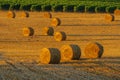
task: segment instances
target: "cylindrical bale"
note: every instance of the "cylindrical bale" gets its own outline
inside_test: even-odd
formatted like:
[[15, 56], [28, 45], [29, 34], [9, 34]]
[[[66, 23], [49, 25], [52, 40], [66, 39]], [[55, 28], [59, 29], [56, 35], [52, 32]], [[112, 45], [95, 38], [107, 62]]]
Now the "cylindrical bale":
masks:
[[114, 12], [115, 15], [120, 15], [120, 10], [118, 9], [117, 8]]
[[23, 11], [23, 13], [22, 11], [20, 17], [22, 18], [29, 17], [29, 13], [27, 11]]
[[47, 64], [56, 64], [60, 63], [61, 56], [60, 55], [60, 51], [58, 49], [54, 48], [43, 48], [42, 50], [41, 48], [40, 57], [40, 63]]
[[90, 43], [86, 46], [84, 51], [86, 58], [101, 58], [104, 51], [103, 46], [100, 44], [96, 42], [92, 43], [94, 42]]
[[108, 22], [111, 22], [115, 20], [115, 19], [114, 15], [110, 14], [106, 14], [105, 16], [105, 20]]
[[34, 29], [30, 27], [25, 27], [27, 28], [23, 28], [23, 36], [33, 36], [34, 34]]
[[54, 29], [51, 27], [44, 27], [43, 30], [43, 35], [46, 35], [53, 36], [54, 32]]
[[52, 14], [49, 12], [45, 12], [43, 16], [45, 18], [52, 18]]
[[77, 45], [72, 44], [70, 45], [64, 45], [60, 48], [61, 56], [61, 60], [65, 61], [72, 60], [79, 60], [81, 55], [81, 50], [79, 46]]
[[7, 17], [10, 18], [15, 18], [15, 16], [16, 16], [14, 11], [10, 11], [7, 13]]
[[67, 37], [65, 32], [55, 32], [54, 35], [54, 39], [57, 41], [62, 41], [66, 40]]
[[56, 27], [61, 24], [61, 22], [59, 18], [53, 18], [51, 21], [51, 26]]

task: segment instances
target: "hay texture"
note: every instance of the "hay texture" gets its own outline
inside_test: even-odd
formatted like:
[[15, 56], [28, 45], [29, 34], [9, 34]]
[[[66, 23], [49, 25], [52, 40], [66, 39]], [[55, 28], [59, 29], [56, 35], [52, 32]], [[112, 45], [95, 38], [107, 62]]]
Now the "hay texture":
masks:
[[108, 22], [111, 22], [115, 20], [114, 15], [110, 14], [106, 14], [105, 16], [105, 20]]
[[40, 63], [47, 64], [58, 64], [59, 63], [61, 58], [60, 53], [60, 51], [58, 49], [54, 48], [43, 48], [42, 50], [41, 48], [40, 57]]
[[84, 51], [86, 58], [101, 58], [101, 57], [103, 53], [104, 52], [103, 47], [102, 45], [96, 42], [92, 43], [90, 43], [86, 46]]
[[67, 37], [65, 32], [55, 32], [54, 35], [54, 39], [57, 41], [65, 41]]
[[51, 26], [56, 27], [60, 25], [61, 23], [60, 19], [58, 18], [52, 18], [51, 22]]
[[120, 10], [118, 9], [117, 8], [114, 12], [115, 15], [120, 15]]
[[43, 16], [45, 18], [52, 18], [52, 14], [49, 12], [45, 12]]
[[53, 36], [54, 33], [54, 29], [51, 27], [44, 27], [43, 30], [43, 35]]
[[25, 11], [21, 12], [21, 13], [20, 17], [23, 18], [28, 18], [29, 17], [29, 13]]
[[30, 27], [26, 27], [24, 28], [23, 29], [23, 36], [33, 36], [34, 34], [34, 29]]
[[77, 45], [71, 44], [73, 45], [64, 45], [60, 48], [61, 56], [61, 60], [65, 61], [72, 60], [79, 60], [79, 59], [81, 55], [81, 50], [79, 46]]
[[7, 16], [9, 18], [15, 18], [15, 16], [16, 16], [14, 11], [8, 11]]

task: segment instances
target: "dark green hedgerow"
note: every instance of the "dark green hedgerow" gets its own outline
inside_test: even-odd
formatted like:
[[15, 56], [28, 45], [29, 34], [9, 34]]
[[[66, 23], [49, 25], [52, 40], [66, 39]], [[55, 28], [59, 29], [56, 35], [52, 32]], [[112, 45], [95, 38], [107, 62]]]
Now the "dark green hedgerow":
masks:
[[64, 6], [63, 7], [63, 11], [66, 12], [73, 12], [74, 10], [74, 5], [66, 5]]
[[117, 6], [117, 9], [120, 9], [120, 6]]
[[41, 11], [42, 10], [41, 5], [32, 5], [31, 7], [31, 11]]
[[55, 5], [52, 7], [52, 11], [58, 12], [62, 12], [63, 10], [63, 5]]
[[108, 6], [110, 7], [106, 7], [106, 12], [109, 13], [114, 13], [114, 10], [118, 7], [114, 6]]
[[77, 6], [74, 7], [74, 12], [85, 12], [85, 5], [79, 5]]
[[85, 6], [85, 12], [90, 12], [91, 13], [95, 12], [95, 7], [97, 6]]
[[105, 13], [106, 11], [106, 6], [98, 6], [96, 7], [95, 8], [95, 12], [98, 13]]
[[9, 10], [10, 4], [8, 3], [6, 4], [2, 4], [0, 5], [1, 7], [0, 8], [3, 10]]
[[19, 10], [20, 8], [20, 4], [11, 4], [9, 8], [9, 10]]
[[30, 4], [28, 5], [22, 5], [20, 6], [20, 10], [23, 10], [30, 11], [30, 9], [32, 5]]
[[[0, 0], [0, 9], [5, 10], [28, 10], [28, 11], [30, 10], [35, 11], [33, 10], [38, 11], [58, 11], [63, 12], [61, 11], [70, 12], [108, 12], [112, 13], [114, 10], [116, 5], [118, 9], [118, 7], [120, 4], [120, 0]], [[106, 5], [106, 9], [105, 7]], [[87, 6], [84, 6], [85, 5]]]
[[51, 8], [52, 8], [51, 5], [42, 5], [41, 7], [42, 11], [52, 11]]

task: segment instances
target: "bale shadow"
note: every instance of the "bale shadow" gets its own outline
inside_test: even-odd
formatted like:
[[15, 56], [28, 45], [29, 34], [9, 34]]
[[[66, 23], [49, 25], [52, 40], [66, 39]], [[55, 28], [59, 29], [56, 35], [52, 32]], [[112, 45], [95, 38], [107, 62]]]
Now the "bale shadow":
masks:
[[120, 20], [115, 20], [115, 22], [120, 22]]
[[89, 26], [87, 27], [91, 26], [95, 27], [96, 25], [96, 27], [107, 26], [120, 26], [120, 24], [111, 24], [107, 23], [109, 24], [63, 24], [59, 25], [62, 27], [63, 26], [67, 27], [71, 26], [78, 27], [82, 27], [87, 26], [85, 27]]
[[[99, 63], [97, 64], [102, 63], [113, 63], [120, 64], [120, 57], [104, 57], [102, 58], [96, 58], [92, 59], [88, 58], [81, 58], [78, 60], [74, 60], [62, 62], [59, 64], [78, 64], [87, 63], [85, 64], [89, 63], [87, 64], [94, 63]], [[116, 60], [117, 59], [119, 60]]]
[[87, 36], [85, 37], [90, 36], [120, 36], [118, 33], [118, 35], [114, 35], [110, 34], [112, 35], [106, 34], [102, 34], [104, 35], [99, 34], [101, 35], [96, 35], [84, 34], [69, 34], [66, 36]]
[[111, 39], [76, 39], [78, 40], [73, 39], [65, 40], [68, 41], [87, 41], [94, 40], [98, 41], [99, 40], [99, 41], [108, 40], [120, 40], [120, 39], [115, 39], [111, 38]]

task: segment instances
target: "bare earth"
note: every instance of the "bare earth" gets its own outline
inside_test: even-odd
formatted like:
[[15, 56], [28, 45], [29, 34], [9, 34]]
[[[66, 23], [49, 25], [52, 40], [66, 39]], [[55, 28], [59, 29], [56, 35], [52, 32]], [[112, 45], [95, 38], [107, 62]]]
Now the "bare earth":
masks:
[[[20, 12], [16, 12], [17, 16], [15, 19], [11, 19], [6, 17], [7, 12], [3, 11], [0, 11], [0, 80], [120, 80], [120, 16], [115, 16], [115, 21], [111, 22], [106, 22], [104, 19], [105, 14], [99, 14], [67, 13], [52, 13], [53, 17], [59, 17], [62, 21], [61, 25], [55, 28], [55, 31], [63, 31], [67, 33], [67, 40], [65, 41], [60, 42], [56, 42], [53, 37], [54, 36], [46, 36], [42, 35], [42, 31], [43, 27], [48, 26], [50, 26], [50, 23], [51, 19], [45, 18], [43, 16], [44, 12], [30, 12], [30, 17], [28, 18], [19, 18]], [[62, 60], [60, 64], [40, 64], [39, 62], [39, 58], [40, 50], [45, 47], [48, 48], [57, 48], [59, 49], [62, 45], [66, 45], [64, 44], [76, 44], [80, 46], [82, 53], [81, 59], [80, 60], [76, 60], [64, 62]], [[84, 50], [85, 46], [90, 42], [98, 42], [103, 45], [104, 49], [104, 53], [101, 59], [86, 59], [84, 55]], [[35, 36], [31, 37], [24, 37], [22, 34], [22, 28], [25, 27], [30, 27], [30, 26], [34, 28], [35, 32]]]

